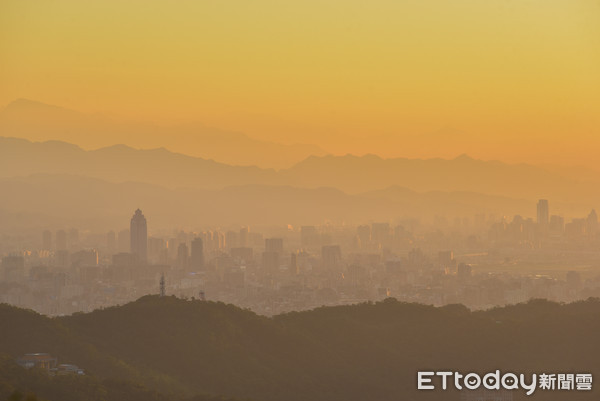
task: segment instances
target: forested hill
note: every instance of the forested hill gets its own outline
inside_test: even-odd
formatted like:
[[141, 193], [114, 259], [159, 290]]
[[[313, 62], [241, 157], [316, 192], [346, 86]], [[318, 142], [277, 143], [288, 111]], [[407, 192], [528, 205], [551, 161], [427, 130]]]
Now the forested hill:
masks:
[[[17, 390], [51, 401], [88, 400], [127, 401], [144, 400], [184, 400], [196, 396], [198, 401], [214, 396], [270, 401], [456, 400], [456, 392], [417, 392], [416, 375], [418, 370], [447, 370], [485, 373], [499, 369], [505, 372], [528, 373], [591, 373], [600, 378], [600, 299], [564, 305], [538, 300], [523, 304], [474, 313], [458, 304], [440, 308], [399, 302], [393, 299], [373, 304], [321, 308], [307, 312], [298, 312], [267, 318], [231, 305], [166, 297], [146, 296], [130, 304], [56, 319], [6, 305], [0, 305], [0, 401]], [[86, 370], [85, 377], [48, 377], [34, 370], [26, 371], [15, 365], [14, 359], [23, 353], [46, 352], [58, 357], [60, 363], [73, 363]], [[595, 400], [598, 392], [538, 392], [529, 399], [545, 400]]]

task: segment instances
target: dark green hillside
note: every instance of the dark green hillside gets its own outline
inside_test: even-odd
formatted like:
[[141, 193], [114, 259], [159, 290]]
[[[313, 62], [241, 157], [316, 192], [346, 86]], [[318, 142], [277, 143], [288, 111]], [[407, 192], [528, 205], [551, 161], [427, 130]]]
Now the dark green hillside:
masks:
[[[600, 301], [596, 299], [565, 305], [538, 300], [523, 304], [474, 313], [458, 304], [440, 308], [398, 302], [392, 299], [373, 304], [321, 308], [306, 312], [298, 312], [267, 318], [231, 305], [165, 297], [147, 296], [127, 305], [61, 318], [49, 318], [5, 305], [0, 306], [0, 353], [11, 356], [2, 365], [5, 370], [17, 355], [27, 352], [50, 352], [64, 362], [76, 363], [90, 374], [67, 384], [82, 394], [89, 388], [100, 388], [81, 399], [116, 401], [145, 397], [149, 400], [179, 400], [199, 394], [216, 394], [241, 399], [299, 401], [426, 400], [458, 400], [456, 392], [419, 392], [415, 390], [417, 370], [448, 370], [485, 373], [499, 369], [504, 372], [527, 373], [600, 373]], [[3, 381], [2, 394], [6, 396], [16, 389], [32, 392], [51, 401], [63, 401], [57, 391], [65, 384], [55, 379], [36, 376], [38, 381], [52, 383], [44, 387], [18, 378], [34, 373], [16, 369]], [[530, 400], [595, 400], [597, 392], [538, 392]]]
[[317, 343], [313, 343], [299, 336], [272, 320], [230, 305], [196, 301], [187, 301], [173, 297], [160, 298], [148, 296], [127, 305], [61, 319], [61, 321], [86, 342], [93, 344], [103, 353], [117, 355], [128, 364], [149, 368], [162, 374], [177, 378], [196, 391], [205, 391], [216, 394], [231, 394], [240, 397], [250, 396], [289, 397], [291, 391], [318, 397], [318, 388], [304, 388], [300, 385], [306, 375], [304, 369], [314, 363], [316, 369], [329, 369], [331, 365], [328, 359], [319, 358], [328, 351]]

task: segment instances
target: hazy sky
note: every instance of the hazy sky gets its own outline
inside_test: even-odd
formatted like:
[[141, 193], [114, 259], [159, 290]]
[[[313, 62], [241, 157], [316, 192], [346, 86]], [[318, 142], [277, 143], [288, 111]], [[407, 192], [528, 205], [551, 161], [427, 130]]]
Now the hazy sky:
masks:
[[[535, 151], [538, 141], [552, 143], [557, 154], [572, 144], [574, 154], [590, 155], [590, 141], [600, 145], [600, 122], [600, 0], [300, 0], [224, 0], [162, 1], [0, 0], [0, 105], [18, 98], [28, 98], [88, 112], [100, 112], [132, 119], [163, 121], [196, 120], [212, 126], [242, 131], [252, 136], [286, 143], [307, 142], [358, 153], [366, 149], [360, 138], [374, 138], [368, 149], [387, 156], [397, 152], [388, 145], [411, 146], [412, 136], [450, 128], [486, 144], [487, 148], [512, 154]], [[477, 153], [449, 140], [443, 144], [447, 153]], [[514, 149], [522, 138], [528, 144], [518, 151]]]

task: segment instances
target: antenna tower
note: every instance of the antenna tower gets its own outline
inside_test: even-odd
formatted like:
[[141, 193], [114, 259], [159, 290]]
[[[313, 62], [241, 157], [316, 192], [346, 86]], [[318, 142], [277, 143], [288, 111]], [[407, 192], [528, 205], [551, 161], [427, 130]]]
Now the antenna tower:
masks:
[[161, 276], [160, 283], [160, 297], [164, 297], [166, 293], [165, 285], [165, 281], [164, 272]]

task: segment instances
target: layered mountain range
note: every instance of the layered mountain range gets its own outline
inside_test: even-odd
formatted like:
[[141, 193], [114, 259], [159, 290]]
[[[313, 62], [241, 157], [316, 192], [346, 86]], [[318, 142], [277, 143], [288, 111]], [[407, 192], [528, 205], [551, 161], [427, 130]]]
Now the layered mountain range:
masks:
[[[163, 147], [140, 149], [123, 144], [86, 149], [72, 143], [55, 140], [34, 140], [48, 137], [76, 139], [84, 134], [99, 138], [99, 133], [106, 132], [103, 141], [109, 143], [135, 141], [136, 137], [157, 127], [149, 126], [131, 128], [131, 134], [123, 124], [108, 124], [106, 119], [20, 99], [0, 111], [0, 187], [7, 196], [0, 197], [0, 215], [8, 226], [33, 224], [42, 217], [46, 224], [67, 219], [92, 223], [123, 221], [132, 208], [143, 207], [159, 222], [194, 222], [210, 224], [307, 224], [331, 220], [354, 223], [403, 217], [442, 216], [471, 216], [476, 213], [519, 214], [534, 216], [535, 201], [540, 198], [550, 199], [553, 212], [571, 216], [586, 213], [600, 201], [600, 184], [594, 172], [545, 166], [478, 160], [465, 155], [450, 159], [383, 158], [375, 155], [326, 155], [319, 149], [309, 146], [300, 148], [255, 142], [246, 136], [219, 132], [210, 137], [201, 129], [165, 131], [164, 142], [178, 149], [180, 135], [194, 139], [197, 145], [187, 153], [200, 149], [212, 158], [179, 153]], [[289, 165], [278, 169], [244, 165], [253, 158], [237, 158], [239, 153], [257, 158], [266, 152], [285, 154]], [[221, 162], [225, 153], [238, 163]]]

